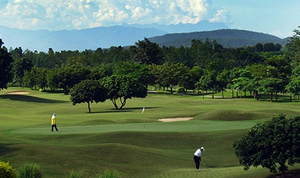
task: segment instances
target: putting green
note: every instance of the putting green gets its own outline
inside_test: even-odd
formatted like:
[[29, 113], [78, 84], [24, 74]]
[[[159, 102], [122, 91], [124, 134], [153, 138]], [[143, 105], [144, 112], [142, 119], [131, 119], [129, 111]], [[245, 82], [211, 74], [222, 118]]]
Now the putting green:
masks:
[[[193, 121], [181, 122], [175, 122], [163, 123], [159, 122], [147, 123], [136, 123], [114, 124], [100, 125], [78, 126], [62, 126], [58, 125], [59, 132], [56, 134], [84, 134], [101, 133], [130, 131], [147, 132], [206, 132], [215, 131], [232, 130], [247, 129], [255, 125], [258, 121], [253, 120], [251, 121], [239, 121], [235, 122], [221, 121], [213, 121], [191, 120]], [[53, 134], [50, 130], [51, 126], [47, 127], [30, 127], [11, 130], [10, 133], [21, 134], [48, 135]]]

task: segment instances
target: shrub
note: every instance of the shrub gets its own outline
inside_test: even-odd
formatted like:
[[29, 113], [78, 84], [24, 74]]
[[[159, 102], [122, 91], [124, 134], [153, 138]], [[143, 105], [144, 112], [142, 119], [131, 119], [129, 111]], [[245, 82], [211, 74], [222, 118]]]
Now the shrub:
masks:
[[41, 170], [39, 165], [31, 163], [27, 163], [25, 164], [18, 169], [18, 178], [42, 178], [42, 175]]
[[68, 174], [66, 178], [85, 178], [84, 173], [83, 171], [71, 171], [69, 174], [69, 176]]
[[16, 170], [12, 168], [13, 167], [9, 165], [9, 162], [5, 163], [5, 162], [0, 161], [0, 178], [14, 178], [18, 177], [16, 175]]

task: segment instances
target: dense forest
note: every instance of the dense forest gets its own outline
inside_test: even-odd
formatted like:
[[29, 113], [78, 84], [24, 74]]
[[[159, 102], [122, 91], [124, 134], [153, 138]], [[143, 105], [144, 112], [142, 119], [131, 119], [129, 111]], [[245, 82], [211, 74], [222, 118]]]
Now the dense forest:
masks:
[[5, 88], [9, 85], [27, 87], [34, 89], [49, 90], [54, 91], [59, 89], [63, 89], [64, 93], [68, 94], [73, 86], [85, 80], [99, 80], [108, 77], [115, 76], [125, 76], [136, 81], [146, 87], [151, 86], [169, 91], [173, 93], [175, 88], [182, 93], [188, 92], [198, 93], [208, 91], [212, 93], [212, 97], [214, 97], [214, 93], [223, 91], [227, 89], [231, 89], [240, 93], [250, 92], [254, 98], [259, 99], [259, 93], [270, 94], [270, 100], [277, 99], [278, 93], [290, 93], [292, 97], [299, 96], [300, 88], [300, 67], [299, 63], [300, 55], [300, 32], [296, 29], [294, 36], [291, 38], [290, 43], [283, 47], [279, 44], [267, 43], [263, 44], [259, 43], [253, 46], [238, 48], [232, 48], [224, 47], [216, 41], [204, 40], [206, 41], [192, 40], [190, 47], [176, 47], [172, 46], [168, 47], [162, 47], [146, 38], [144, 40], [136, 42], [135, 45], [127, 47], [117, 47], [113, 46], [107, 49], [99, 48], [95, 50], [73, 51], [55, 51], [50, 48], [47, 53], [27, 50], [21, 48], [9, 49], [4, 48], [1, 38], [0, 45], [0, 53], [1, 75], [0, 88]]

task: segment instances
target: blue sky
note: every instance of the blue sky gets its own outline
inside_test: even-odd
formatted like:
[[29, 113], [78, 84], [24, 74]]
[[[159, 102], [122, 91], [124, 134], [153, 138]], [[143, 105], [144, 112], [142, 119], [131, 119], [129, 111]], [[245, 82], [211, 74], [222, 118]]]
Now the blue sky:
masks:
[[160, 24], [195, 23], [204, 20], [212, 22], [221, 22], [226, 24], [229, 28], [249, 30], [271, 34], [281, 37], [291, 36], [293, 32], [300, 24], [300, 0], [0, 0], [0, 25], [21, 29], [36, 30], [40, 29], [57, 30], [62, 30], [81, 29], [102, 26], [108, 26], [124, 24], [147, 24], [156, 23]]

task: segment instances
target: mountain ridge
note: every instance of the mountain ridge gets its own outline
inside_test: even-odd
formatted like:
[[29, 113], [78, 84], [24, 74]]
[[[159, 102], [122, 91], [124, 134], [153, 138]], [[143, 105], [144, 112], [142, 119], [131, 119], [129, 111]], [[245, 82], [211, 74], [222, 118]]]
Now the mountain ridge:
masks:
[[[138, 41], [147, 38], [151, 41], [157, 43], [161, 46], [173, 46], [177, 47], [182, 46], [190, 46], [192, 38], [203, 41], [207, 39], [216, 41], [226, 47], [240, 47], [254, 45], [259, 42], [264, 43], [272, 42], [281, 44], [283, 47], [288, 41], [272, 35], [244, 30], [230, 29], [218, 29], [207, 31], [200, 31], [200, 29], [221, 27], [223, 23], [217, 24], [210, 24], [207, 22], [202, 22], [197, 24], [158, 25], [158, 24], [152, 26], [150, 25], [137, 25], [137, 28], [134, 24], [130, 25], [122, 25], [106, 27], [100, 27], [78, 30], [61, 30], [57, 31], [41, 30], [23, 30], [1, 26], [0, 27], [0, 36], [7, 48], [14, 48], [21, 47], [23, 50], [28, 49], [32, 51], [42, 51], [47, 52], [50, 47], [55, 51], [68, 50], [78, 50], [82, 51], [87, 49], [108, 48], [112, 46], [128, 46], [133, 45]], [[188, 32], [182, 33], [178, 33], [181, 29]], [[199, 31], [189, 32], [194, 29]], [[175, 30], [175, 34], [171, 32]], [[186, 29], [181, 27], [186, 26]], [[156, 29], [160, 27], [161, 29]]]
[[25, 49], [41, 51], [46, 51], [50, 48], [56, 51], [65, 50], [80, 50], [102, 48], [108, 48], [112, 46], [124, 46], [133, 45], [136, 41], [155, 36], [166, 34], [164, 31], [152, 28], [146, 28], [126, 27], [122, 26], [102, 27], [97, 27], [88, 29], [76, 30], [61, 30], [57, 31], [41, 30], [22, 30], [0, 26], [0, 31], [1, 37], [4, 42], [4, 46], [11, 48], [22, 47], [22, 49]]
[[178, 47], [182, 46], [187, 47], [191, 45], [191, 41], [194, 39], [203, 41], [208, 40], [212, 41], [215, 40], [220, 44], [225, 47], [234, 47], [232, 48], [239, 47], [252, 46], [258, 43], [272, 43], [276, 44], [276, 43], [280, 44], [284, 47], [288, 42], [288, 38], [282, 39], [276, 36], [259, 32], [255, 32], [246, 30], [230, 29], [221, 29], [219, 30], [205, 31], [201, 32], [181, 33], [165, 34], [165, 35], [149, 38], [150, 41], [158, 44], [161, 46], [167, 46], [167, 47], [171, 46]]

